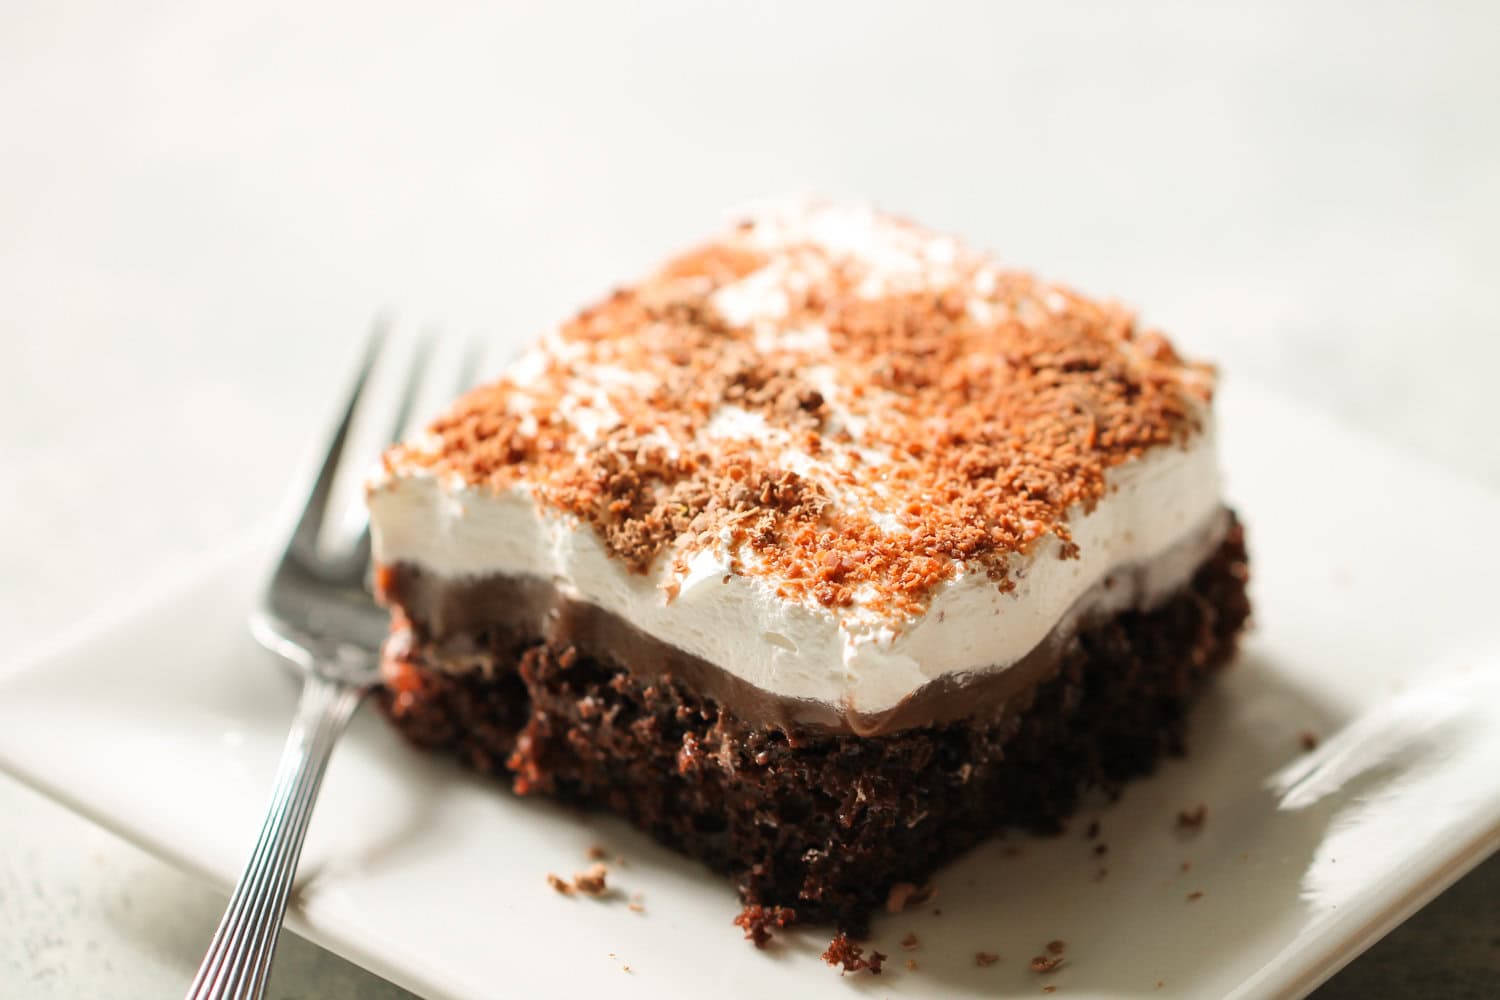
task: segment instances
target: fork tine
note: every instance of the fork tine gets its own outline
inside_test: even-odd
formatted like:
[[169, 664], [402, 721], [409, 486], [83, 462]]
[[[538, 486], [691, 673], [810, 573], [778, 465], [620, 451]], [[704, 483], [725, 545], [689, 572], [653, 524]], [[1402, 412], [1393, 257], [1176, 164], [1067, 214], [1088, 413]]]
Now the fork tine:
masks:
[[371, 374], [388, 338], [389, 324], [383, 320], [377, 320], [372, 329], [360, 364], [351, 388], [347, 404], [330, 443], [326, 457], [310, 492], [302, 514], [293, 532], [291, 542], [292, 546], [312, 546], [316, 541], [325, 513], [331, 491], [353, 420]]
[[[389, 435], [389, 440], [394, 443], [401, 439], [415, 409], [434, 351], [436, 338], [431, 333], [425, 333], [414, 351], [408, 367], [407, 377]], [[364, 574], [369, 563], [371, 542], [367, 511], [361, 505], [356, 514], [360, 530], [350, 545], [349, 554], [343, 561], [349, 572], [360, 575]]]
[[479, 368], [485, 353], [484, 345], [478, 338], [470, 337], [467, 341], [456, 375], [456, 382], [453, 394], [458, 395], [464, 393], [474, 385], [479, 373]]
[[434, 351], [435, 337], [430, 333], [424, 333], [419, 341], [409, 365], [406, 383], [403, 388], [400, 402], [389, 435], [389, 441], [395, 442], [401, 439], [414, 410]]

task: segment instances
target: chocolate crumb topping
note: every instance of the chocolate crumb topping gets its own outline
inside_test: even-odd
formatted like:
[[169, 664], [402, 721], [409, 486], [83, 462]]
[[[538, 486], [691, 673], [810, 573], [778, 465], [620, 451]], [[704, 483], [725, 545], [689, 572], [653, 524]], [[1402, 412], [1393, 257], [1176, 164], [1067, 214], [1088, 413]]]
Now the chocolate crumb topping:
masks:
[[646, 573], [666, 559], [675, 572], [665, 587], [671, 597], [692, 556], [708, 548], [725, 555], [735, 569], [770, 579], [783, 597], [838, 609], [854, 604], [893, 618], [920, 613], [934, 588], [965, 567], [1013, 587], [1012, 562], [1051, 538], [1063, 559], [1078, 554], [1067, 525], [1071, 511], [1090, 511], [1107, 491], [1106, 471], [1151, 449], [1183, 443], [1197, 431], [1214, 382], [1210, 368], [1182, 361], [1162, 334], [1140, 328], [1128, 310], [1003, 267], [947, 238], [876, 212], [816, 206], [757, 216], [580, 313], [548, 336], [502, 378], [461, 398], [423, 437], [389, 451], [385, 469], [395, 477], [421, 469], [485, 490], [526, 489], [542, 506], [591, 524], [609, 551], [635, 572]]

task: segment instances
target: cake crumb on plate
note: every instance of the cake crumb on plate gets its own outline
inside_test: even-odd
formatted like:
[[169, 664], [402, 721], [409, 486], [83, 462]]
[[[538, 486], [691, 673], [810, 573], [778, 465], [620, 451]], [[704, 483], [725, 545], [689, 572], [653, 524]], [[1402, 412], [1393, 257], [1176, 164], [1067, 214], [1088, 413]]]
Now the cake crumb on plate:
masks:
[[599, 896], [605, 893], [607, 889], [607, 868], [602, 864], [597, 863], [585, 872], [575, 873], [573, 881], [573, 888], [579, 892], [592, 896]]
[[888, 913], [896, 913], [934, 898], [937, 894], [936, 888], [929, 885], [920, 887], [910, 882], [899, 882], [892, 885], [888, 894], [885, 907]]
[[1192, 809], [1179, 811], [1177, 817], [1177, 828], [1185, 830], [1197, 830], [1202, 828], [1207, 819], [1207, 806], [1201, 803]]
[[764, 948], [773, 936], [773, 928], [778, 929], [784, 928], [796, 922], [796, 911], [790, 908], [778, 906], [764, 906], [757, 904], [749, 904], [733, 919], [733, 923], [743, 929], [745, 939], [753, 941], [757, 948]]
[[887, 956], [876, 950], [872, 950], [869, 956], [865, 957], [861, 946], [850, 941], [844, 933], [840, 932], [834, 936], [822, 957], [827, 964], [834, 966], [842, 966], [841, 973], [856, 972], [867, 969], [872, 975], [881, 975], [882, 965]]

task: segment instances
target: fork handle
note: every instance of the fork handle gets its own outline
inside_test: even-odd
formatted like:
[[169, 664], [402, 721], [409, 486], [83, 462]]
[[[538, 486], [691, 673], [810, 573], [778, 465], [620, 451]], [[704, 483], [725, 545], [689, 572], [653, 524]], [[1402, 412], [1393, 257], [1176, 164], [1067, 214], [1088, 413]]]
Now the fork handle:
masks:
[[361, 699], [365, 689], [328, 680], [309, 672], [305, 677], [296, 716], [281, 757], [272, 794], [258, 840], [187, 995], [188, 1000], [251, 1000], [264, 994], [283, 916], [318, 790], [335, 743]]

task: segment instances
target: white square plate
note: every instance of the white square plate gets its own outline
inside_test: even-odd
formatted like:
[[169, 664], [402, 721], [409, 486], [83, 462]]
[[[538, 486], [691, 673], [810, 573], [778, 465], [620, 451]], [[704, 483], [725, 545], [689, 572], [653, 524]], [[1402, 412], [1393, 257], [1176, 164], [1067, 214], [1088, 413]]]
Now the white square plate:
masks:
[[[873, 945], [893, 957], [884, 976], [840, 976], [819, 961], [826, 930], [790, 932], [759, 953], [729, 923], [739, 908], [729, 885], [614, 822], [512, 797], [493, 784], [410, 751], [366, 709], [335, 756], [311, 830], [290, 922], [298, 932], [420, 994], [459, 998], [554, 994], [838, 997], [875, 988], [881, 996], [1038, 996], [1049, 985], [1061, 996], [1300, 996], [1488, 854], [1500, 841], [1500, 642], [1493, 605], [1500, 544], [1500, 501], [1428, 465], [1397, 455], [1273, 397], [1234, 386], [1222, 395], [1223, 460], [1252, 545], [1256, 626], [1237, 665], [1215, 687], [1192, 721], [1189, 756], [1130, 786], [1117, 803], [1092, 802], [1065, 836], [992, 841], [938, 874], [936, 904], [877, 920]], [[220, 554], [171, 586], [0, 675], [0, 766], [125, 837], [227, 888], [250, 850], [295, 698], [295, 681], [249, 641], [243, 622], [263, 575], [269, 543], [260, 538]], [[609, 878], [622, 894], [603, 900], [559, 897], [543, 876], [581, 870], [594, 842], [624, 857]], [[1066, 940], [1065, 964], [1049, 975], [1031, 973], [1027, 961], [1052, 939]], [[1175, 829], [1177, 812], [1206, 803], [1208, 822], [1195, 834]], [[1080, 834], [1096, 818], [1105, 855]], [[897, 943], [914, 930], [922, 945], [908, 954]], [[977, 951], [1000, 954], [997, 965], [977, 967]], [[1311, 754], [1299, 742], [1308, 730], [1322, 739]], [[626, 908], [639, 892], [645, 912]]]

